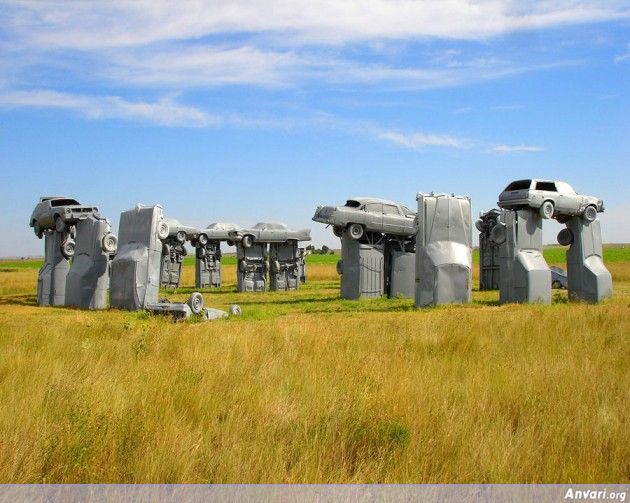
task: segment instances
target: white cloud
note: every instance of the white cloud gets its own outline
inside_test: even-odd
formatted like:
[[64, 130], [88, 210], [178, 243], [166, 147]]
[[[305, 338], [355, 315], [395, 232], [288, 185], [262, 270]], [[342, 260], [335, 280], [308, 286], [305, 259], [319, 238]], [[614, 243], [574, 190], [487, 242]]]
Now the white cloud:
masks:
[[0, 107], [9, 108], [30, 107], [66, 109], [76, 111], [89, 118], [95, 119], [106, 118], [118, 118], [144, 121], [165, 126], [205, 126], [219, 123], [220, 119], [213, 117], [199, 109], [178, 104], [170, 98], [164, 98], [155, 102], [129, 101], [117, 96], [100, 97], [96, 96], [85, 96], [46, 90], [18, 91], [0, 93]]
[[615, 56], [614, 61], [617, 64], [622, 62], [628, 59], [630, 59], [630, 43], [626, 44], [626, 49], [625, 53]]
[[197, 39], [215, 34], [230, 33], [266, 33], [292, 44], [298, 39], [304, 43], [331, 44], [378, 39], [404, 39], [430, 37], [460, 39], [482, 39], [515, 31], [600, 21], [628, 17], [627, 3], [623, 1], [574, 0], [570, 2], [563, 0], [540, 2], [445, 0], [399, 0], [395, 2], [384, 0], [320, 0], [268, 1], [224, 0], [210, 3], [204, 0], [189, 0], [183, 5], [166, 0], [102, 1], [84, 2], [49, 1], [24, 3], [16, 1], [6, 4], [11, 27], [31, 43], [51, 47], [88, 49], [149, 44], [166, 40]]
[[433, 147], [463, 149], [469, 148], [470, 144], [467, 140], [462, 139], [447, 135], [433, 134], [418, 132], [407, 134], [394, 131], [386, 131], [381, 133], [377, 136], [382, 139], [390, 141], [398, 145], [416, 150], [420, 150], [426, 147]]
[[540, 152], [545, 150], [545, 148], [539, 146], [529, 145], [497, 145], [489, 150], [489, 152], [500, 153], [525, 153]]

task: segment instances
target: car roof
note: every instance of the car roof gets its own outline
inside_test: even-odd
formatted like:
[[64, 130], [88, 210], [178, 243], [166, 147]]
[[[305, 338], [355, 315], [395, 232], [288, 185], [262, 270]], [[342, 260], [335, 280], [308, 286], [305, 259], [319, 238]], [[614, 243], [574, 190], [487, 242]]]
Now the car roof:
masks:
[[366, 197], [363, 196], [359, 197], [352, 197], [347, 200], [353, 201], [357, 201], [361, 204], [371, 203], [392, 204], [390, 205], [400, 206], [399, 203], [393, 201], [380, 198], [370, 197]]
[[288, 228], [285, 224], [281, 223], [265, 222], [260, 222], [253, 226], [254, 229], [269, 230], [287, 230]]
[[42, 202], [55, 199], [73, 199], [67, 196], [62, 196], [56, 195], [58, 196], [44, 196], [40, 197], [40, 202]]

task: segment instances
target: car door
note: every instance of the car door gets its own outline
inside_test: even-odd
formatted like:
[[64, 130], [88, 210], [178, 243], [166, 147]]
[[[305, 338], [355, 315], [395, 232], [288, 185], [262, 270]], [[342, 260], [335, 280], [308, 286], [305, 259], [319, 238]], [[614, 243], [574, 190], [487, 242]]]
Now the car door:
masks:
[[403, 217], [398, 207], [394, 205], [383, 203], [383, 232], [388, 232], [396, 234], [400, 233], [404, 230]]
[[366, 229], [370, 231], [379, 232], [383, 232], [381, 231], [383, 224], [383, 205], [380, 203], [366, 203], [364, 206], [365, 216], [364, 214], [365, 219], [364, 224]]
[[542, 199], [539, 204], [541, 204], [547, 200], [551, 200], [554, 204], [555, 210], [561, 210], [561, 203], [560, 203], [556, 186], [554, 182], [546, 181], [537, 181], [534, 188]]

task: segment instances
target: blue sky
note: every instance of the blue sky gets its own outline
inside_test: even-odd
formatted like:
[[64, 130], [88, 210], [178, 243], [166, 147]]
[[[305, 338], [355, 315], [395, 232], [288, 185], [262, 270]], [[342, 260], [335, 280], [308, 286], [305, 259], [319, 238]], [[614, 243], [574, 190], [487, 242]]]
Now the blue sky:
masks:
[[[630, 1], [413, 1], [253, 1], [211, 2], [3, 2], [0, 6], [0, 182], [2, 187], [0, 256], [43, 254], [43, 246], [26, 224], [40, 194], [67, 194], [94, 205], [116, 226], [120, 212], [138, 202], [163, 205], [167, 216], [195, 226], [226, 220], [249, 226], [261, 220], [284, 222], [294, 228], [311, 227], [315, 245], [339, 246], [331, 231], [310, 220], [317, 204], [340, 204], [353, 195], [375, 195], [415, 206], [415, 193], [434, 191], [470, 195], [475, 213], [494, 206], [498, 194], [510, 180], [525, 177], [566, 179], [579, 191], [604, 198], [607, 209], [601, 218], [606, 242], [630, 242]], [[545, 240], [552, 243], [560, 225], [546, 223]]]

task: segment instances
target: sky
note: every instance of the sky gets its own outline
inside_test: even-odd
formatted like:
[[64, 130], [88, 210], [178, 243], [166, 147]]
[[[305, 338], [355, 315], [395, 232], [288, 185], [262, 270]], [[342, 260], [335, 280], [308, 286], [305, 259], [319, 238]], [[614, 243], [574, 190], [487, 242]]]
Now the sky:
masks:
[[[313, 244], [340, 247], [330, 228], [310, 220], [319, 204], [341, 205], [352, 196], [378, 196], [414, 207], [417, 192], [445, 192], [471, 196], [474, 214], [495, 207], [498, 194], [514, 178], [547, 178], [568, 181], [579, 192], [604, 198], [606, 210], [601, 217], [604, 241], [630, 243], [630, 1], [582, 0], [517, 1], [421, 0], [147, 1], [31, 2], [4, 0], [0, 5], [0, 207], [0, 256], [43, 255], [43, 245], [27, 225], [39, 195], [67, 195], [99, 208], [117, 229], [120, 212], [138, 203], [162, 205], [166, 216], [197, 227], [223, 220], [248, 226], [260, 221], [281, 221], [293, 228], [312, 228]], [[561, 225], [545, 221], [545, 241], [552, 244]]]

